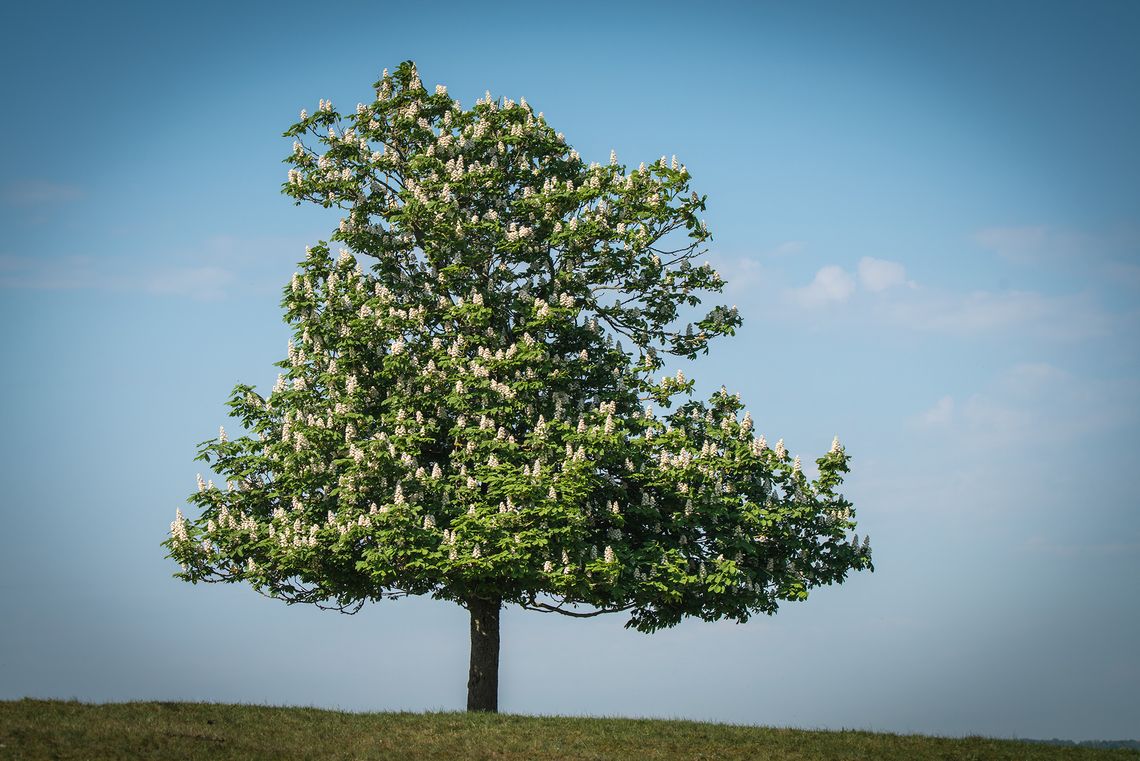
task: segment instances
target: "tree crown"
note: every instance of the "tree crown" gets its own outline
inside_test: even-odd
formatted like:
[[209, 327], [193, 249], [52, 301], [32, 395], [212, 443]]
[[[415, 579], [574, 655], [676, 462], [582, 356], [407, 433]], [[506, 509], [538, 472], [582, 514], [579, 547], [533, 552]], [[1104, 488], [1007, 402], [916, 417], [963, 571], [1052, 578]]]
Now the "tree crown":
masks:
[[[723, 388], [706, 402], [674, 402], [694, 389], [681, 373], [654, 381], [665, 354], [694, 358], [717, 336], [732, 335], [741, 322], [735, 308], [717, 306], [683, 331], [677, 324], [681, 309], [700, 305], [699, 292], [718, 292], [724, 283], [710, 266], [692, 263], [710, 234], [698, 216], [707, 199], [689, 191], [689, 172], [673, 158], [629, 171], [611, 152], [609, 165], [587, 164], [526, 102], [483, 98], [467, 111], [440, 86], [429, 94], [410, 61], [376, 82], [376, 100], [345, 117], [324, 101], [284, 133], [295, 139], [285, 194], [347, 212], [331, 239], [348, 247], [334, 260], [327, 242], [312, 246], [285, 290], [282, 305], [295, 334], [272, 394], [264, 398], [247, 385], [236, 386], [229, 407], [257, 437], [204, 441], [198, 456], [232, 478], [225, 493], [199, 480], [197, 520], [177, 516], [166, 544], [189, 581], [246, 581], [270, 596], [350, 610], [369, 600], [417, 593], [453, 600], [494, 599], [575, 616], [629, 610], [629, 625], [647, 631], [677, 623], [684, 615], [745, 621], [753, 612], [775, 612], [779, 600], [804, 599], [812, 586], [842, 581], [849, 569], [871, 568], [869, 543], [846, 539], [854, 524], [851, 504], [836, 492], [849, 461], [838, 441], [817, 462], [820, 476], [810, 482], [781, 443], [770, 449], [738, 399]], [[375, 259], [365, 273], [350, 251]]]

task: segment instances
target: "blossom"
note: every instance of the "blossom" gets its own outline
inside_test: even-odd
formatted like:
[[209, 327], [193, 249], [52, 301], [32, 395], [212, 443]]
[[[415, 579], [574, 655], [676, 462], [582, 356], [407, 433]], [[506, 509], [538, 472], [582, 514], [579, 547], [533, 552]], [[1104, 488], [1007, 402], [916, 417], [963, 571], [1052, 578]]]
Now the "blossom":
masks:
[[834, 454], [840, 452], [842, 448], [838, 436], [835, 436], [830, 449], [830, 453]]
[[219, 426], [219, 439], [220, 443], [225, 443], [227, 440], [225, 431], [223, 426]]
[[206, 489], [206, 484], [202, 477], [200, 473], [197, 476], [197, 481], [198, 491], [201, 492]]
[[176, 542], [185, 542], [189, 540], [188, 533], [185, 526], [187, 522], [180, 509], [176, 509], [176, 515], [175, 519], [171, 524], [171, 535]]
[[786, 456], [786, 450], [782, 438], [778, 440], [778, 441], [774, 449], [777, 458], [782, 459]]

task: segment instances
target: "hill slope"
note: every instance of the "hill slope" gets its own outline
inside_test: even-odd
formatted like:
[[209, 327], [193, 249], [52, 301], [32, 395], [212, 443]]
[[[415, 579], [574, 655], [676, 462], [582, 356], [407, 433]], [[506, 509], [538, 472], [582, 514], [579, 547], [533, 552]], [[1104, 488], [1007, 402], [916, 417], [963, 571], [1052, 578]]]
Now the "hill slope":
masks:
[[859, 759], [879, 761], [927, 759], [973, 759], [1023, 761], [1062, 759], [1139, 759], [1137, 751], [1065, 747], [981, 738], [952, 739], [849, 731], [833, 732], [748, 727], [675, 721], [439, 713], [397, 713], [353, 714], [313, 709], [194, 703], [131, 703], [98, 705], [25, 699], [20, 701], [0, 701], [0, 759], [198, 759], [214, 761], [233, 759], [490, 759], [505, 761], [528, 759], [588, 760], [617, 759], [736, 759], [784, 761]]

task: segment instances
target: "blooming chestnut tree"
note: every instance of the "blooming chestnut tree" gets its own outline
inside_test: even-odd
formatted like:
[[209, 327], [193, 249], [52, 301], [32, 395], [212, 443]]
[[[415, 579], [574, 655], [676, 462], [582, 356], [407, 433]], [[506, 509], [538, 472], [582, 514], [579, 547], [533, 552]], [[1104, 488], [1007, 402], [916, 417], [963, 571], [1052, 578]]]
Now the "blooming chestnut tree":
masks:
[[[228, 406], [253, 435], [204, 441], [198, 455], [228, 480], [224, 491], [198, 477], [195, 519], [178, 512], [165, 545], [188, 582], [245, 582], [270, 597], [354, 612], [366, 602], [415, 594], [454, 601], [471, 612], [468, 710], [497, 710], [499, 609], [505, 604], [575, 617], [625, 611], [629, 627], [650, 633], [689, 616], [743, 622], [871, 565], [869, 542], [855, 537], [852, 505], [837, 491], [850, 459], [837, 439], [816, 463], [819, 476], [811, 481], [780, 440], [770, 447], [739, 399], [722, 388], [706, 402], [692, 399], [693, 383], [680, 373], [656, 379], [667, 354], [691, 359], [741, 324], [736, 309], [719, 306], [683, 329], [679, 315], [724, 284], [712, 267], [693, 263], [710, 234], [699, 217], [706, 199], [689, 190], [690, 173], [675, 158], [629, 169], [611, 152], [608, 165], [587, 164], [526, 100], [481, 98], [467, 111], [440, 86], [426, 90], [413, 63], [407, 61], [375, 83], [375, 100], [343, 115], [324, 99], [284, 134], [295, 139], [284, 193], [345, 213], [331, 239], [346, 247], [334, 258], [327, 242], [312, 246], [284, 292], [283, 307], [295, 333], [273, 392], [264, 398], [247, 385], [236, 386]], [[365, 272], [351, 252], [370, 261]]]

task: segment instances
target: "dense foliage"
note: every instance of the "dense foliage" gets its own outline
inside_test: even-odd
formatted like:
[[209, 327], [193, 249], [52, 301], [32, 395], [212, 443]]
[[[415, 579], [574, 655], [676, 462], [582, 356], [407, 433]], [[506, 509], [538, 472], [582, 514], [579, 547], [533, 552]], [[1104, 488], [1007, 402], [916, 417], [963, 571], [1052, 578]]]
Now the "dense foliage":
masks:
[[[178, 514], [166, 545], [189, 581], [244, 581], [273, 597], [352, 610], [367, 601], [413, 593], [453, 600], [489, 599], [577, 616], [628, 610], [629, 625], [645, 632], [676, 624], [684, 616], [742, 621], [871, 565], [869, 545], [847, 537], [855, 527], [850, 503], [836, 491], [850, 459], [837, 441], [817, 462], [819, 477], [810, 481], [780, 441], [770, 448], [737, 397], [723, 389], [704, 402], [691, 399], [693, 384], [680, 373], [655, 380], [667, 354], [692, 358], [741, 324], [736, 309], [719, 306], [682, 330], [679, 315], [724, 284], [712, 267], [693, 263], [710, 234], [699, 217], [706, 199], [689, 190], [689, 172], [673, 158], [629, 171], [612, 153], [608, 165], [586, 164], [526, 101], [481, 99], [467, 111], [440, 86], [429, 94], [408, 61], [376, 83], [376, 100], [344, 116], [325, 101], [285, 132], [296, 139], [285, 193], [346, 212], [331, 240], [347, 247], [335, 259], [325, 241], [312, 247], [284, 292], [283, 307], [295, 333], [275, 388], [267, 398], [240, 384], [228, 404], [253, 436], [204, 442], [199, 456], [227, 478], [227, 491], [202, 482], [191, 500], [201, 511], [193, 521]], [[350, 251], [369, 260], [367, 273]]]

